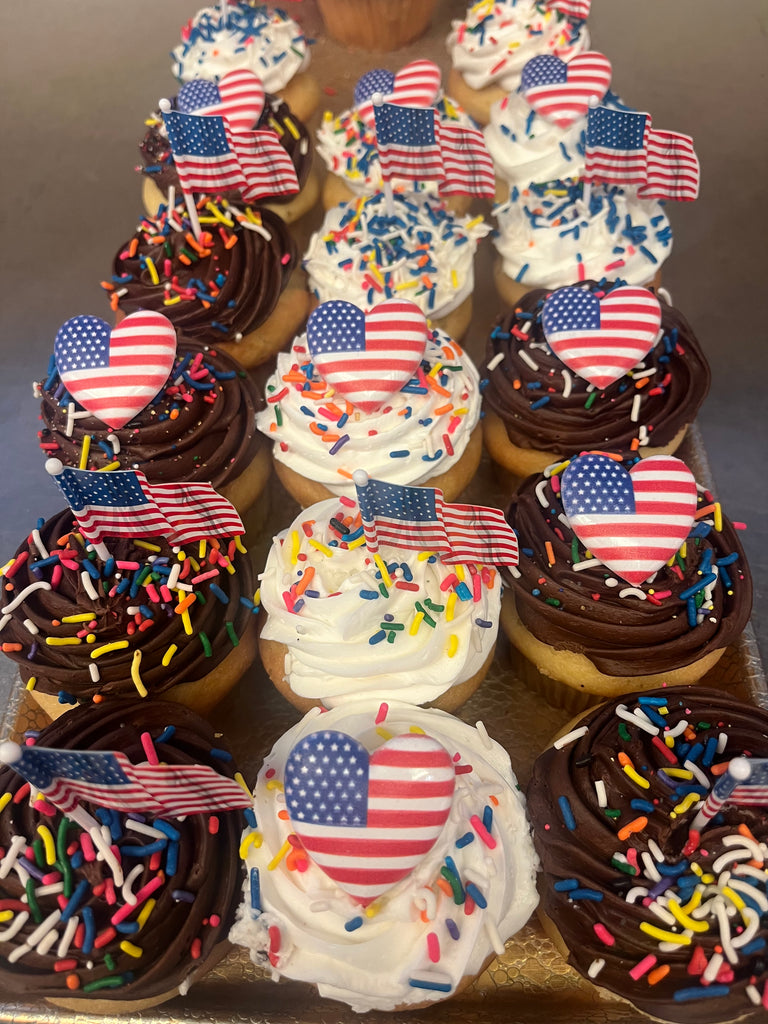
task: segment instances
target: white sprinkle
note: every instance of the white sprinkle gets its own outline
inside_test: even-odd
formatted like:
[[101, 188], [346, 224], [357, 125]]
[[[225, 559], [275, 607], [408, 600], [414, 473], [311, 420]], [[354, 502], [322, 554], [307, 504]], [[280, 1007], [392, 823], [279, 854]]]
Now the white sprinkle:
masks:
[[712, 863], [711, 870], [715, 875], [719, 875], [724, 868], [733, 861], [748, 860], [752, 860], [752, 851], [743, 846], [740, 850], [729, 850], [721, 855]]
[[480, 736], [484, 746], [487, 748], [492, 748], [492, 742], [483, 721], [478, 721], [476, 724], [476, 728]]
[[[715, 897], [713, 904], [713, 908], [718, 920], [722, 948], [724, 953], [730, 964], [734, 964], [738, 963], [738, 956], [732, 944], [730, 926], [725, 904], [721, 897]], [[713, 863], [712, 870], [716, 873], [718, 872]]]
[[535, 371], [539, 371], [539, 366], [528, 354], [524, 349], [520, 349], [518, 353], [520, 359], [528, 365], [531, 370]]
[[0, 879], [6, 878], [12, 869], [19, 855], [22, 854], [26, 846], [25, 840], [23, 836], [15, 836], [11, 839], [9, 847], [5, 855], [0, 862]]
[[642, 400], [642, 396], [640, 394], [636, 394], [633, 399], [630, 417], [631, 422], [637, 422], [639, 417], [640, 408]]
[[761, 997], [757, 989], [754, 984], [751, 984], [746, 987], [745, 991], [748, 997], [753, 1004], [757, 1006], [762, 1002]]
[[502, 362], [504, 358], [504, 352], [499, 352], [488, 362], [487, 367], [487, 371], [491, 372]]
[[738, 949], [749, 943], [754, 937], [757, 932], [760, 925], [760, 914], [751, 907], [744, 907], [742, 914], [743, 918], [747, 920], [746, 926], [742, 932], [731, 939], [734, 949]]
[[588, 975], [592, 980], [599, 975], [605, 965], [605, 960], [602, 958], [596, 958], [591, 963], [588, 969]]
[[616, 716], [634, 725], [652, 735], [658, 735], [659, 730], [658, 727], [649, 721], [644, 721], [630, 712], [625, 704], [618, 704], [615, 709]]
[[691, 771], [696, 779], [700, 784], [708, 789], [710, 788], [710, 782], [706, 774], [691, 760], [687, 759], [684, 763], [683, 767], [688, 770]]
[[648, 843], [649, 849], [656, 862], [665, 862], [664, 854], [656, 842], [652, 838], [648, 838]]
[[535, 492], [540, 505], [544, 508], [549, 508], [549, 501], [544, 497], [543, 491], [547, 486], [548, 482], [546, 479], [542, 479], [535, 487]]
[[570, 395], [572, 390], [572, 377], [567, 369], [563, 368], [561, 372], [564, 380], [564, 384], [563, 388], [562, 397], [567, 399]]
[[106, 439], [111, 445], [113, 449], [113, 453], [115, 456], [120, 453], [121, 447], [119, 439], [117, 435], [113, 433], [109, 433]]
[[98, 599], [98, 595], [94, 587], [90, 575], [86, 570], [80, 573], [83, 587], [88, 597], [95, 601]]
[[[29, 918], [30, 914], [26, 911], [22, 911], [17, 914], [6, 929], [0, 932], [0, 941], [9, 941], [15, 937], [24, 926]], [[20, 948], [24, 949], [27, 948], [23, 946]]]
[[159, 830], [142, 822], [131, 819], [126, 820], [126, 828], [140, 833], [144, 835], [167, 840], [168, 838], [166, 834]]
[[513, 577], [513, 578], [517, 579], [521, 578], [521, 574], [519, 570], [518, 570], [516, 566], [507, 566], [508, 570]]
[[43, 939], [38, 945], [36, 951], [39, 955], [43, 956], [47, 954], [51, 948], [57, 941], [59, 937], [58, 932], [53, 928]]
[[56, 925], [61, 917], [62, 910], [58, 908], [42, 921], [40, 925], [30, 934], [26, 940], [26, 946], [30, 949], [35, 947]]
[[125, 880], [121, 889], [121, 894], [124, 902], [132, 906], [136, 905], [137, 899], [132, 890], [133, 883], [136, 879], [143, 871], [143, 864], [137, 864], [131, 871]]
[[497, 927], [488, 914], [483, 916], [483, 922], [485, 930], [491, 945], [497, 956], [502, 956], [505, 950], [505, 945], [500, 936]]
[[557, 739], [553, 743], [553, 747], [559, 750], [585, 735], [588, 731], [587, 725], [576, 728], [563, 736]]
[[70, 947], [79, 924], [79, 916], [72, 916], [67, 923], [62, 937], [57, 948], [57, 957], [61, 959], [65, 957]]
[[612, 577], [609, 577], [604, 580], [604, 584], [612, 588], [618, 586], [619, 584], [618, 580]]
[[618, 596], [622, 598], [633, 596], [643, 600], [647, 600], [646, 594], [638, 588], [632, 587], [626, 587], [619, 591]]
[[590, 558], [573, 564], [571, 568], [575, 571], [582, 571], [603, 564], [600, 559], [594, 558]]
[[649, 442], [649, 440], [646, 425], [640, 425], [638, 433], [638, 438], [640, 446], [646, 446]]
[[65, 434], [71, 438], [74, 429], [75, 415], [75, 403], [70, 401], [67, 407], [67, 419], [65, 429]]
[[5, 606], [4, 611], [7, 614], [11, 612], [23, 602], [29, 594], [37, 590], [42, 589], [51, 590], [51, 584], [44, 581], [38, 581], [30, 585], [18, 594], [14, 600]]
[[299, 149], [301, 155], [304, 156], [307, 154], [309, 141], [307, 138], [302, 138], [300, 142]]
[[[661, 876], [656, 867], [649, 853], [645, 851], [641, 853], [641, 858], [645, 867], [645, 876], [654, 882], [660, 882]], [[675, 920], [670, 913], [665, 920], [669, 919], [667, 923], [676, 924]], [[652, 910], [656, 904], [649, 905]], [[657, 916], [663, 916], [661, 913]]]
[[177, 584], [182, 567], [181, 562], [175, 562], [172, 566], [167, 583], [169, 590], [175, 589]]
[[92, 661], [89, 664], [89, 672], [92, 682], [98, 682], [100, 679], [100, 674], [97, 663]]
[[594, 786], [596, 793], [599, 808], [607, 808], [607, 794], [605, 784], [602, 779], [596, 779], [594, 782]]
[[[641, 369], [640, 372], [634, 372], [630, 375], [634, 381], [645, 379], [656, 373], [656, 367], [648, 369]], [[642, 367], [642, 362], [637, 366]]]
[[23, 621], [23, 624], [29, 632], [33, 634], [38, 634], [39, 630], [35, 623], [30, 619], [28, 618]]
[[649, 891], [646, 887], [640, 886], [635, 886], [628, 891], [625, 897], [625, 901], [633, 905], [637, 898], [641, 897], [643, 898], [648, 895]]

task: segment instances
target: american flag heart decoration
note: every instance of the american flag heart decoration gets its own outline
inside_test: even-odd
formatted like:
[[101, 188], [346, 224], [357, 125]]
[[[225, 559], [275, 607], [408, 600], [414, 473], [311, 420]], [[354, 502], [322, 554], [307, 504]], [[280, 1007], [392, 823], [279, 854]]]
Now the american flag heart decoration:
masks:
[[683, 461], [671, 456], [653, 456], [639, 460], [628, 472], [621, 463], [601, 454], [587, 453], [573, 459], [563, 473], [561, 483], [562, 504], [571, 528], [581, 543], [610, 570], [634, 586], [645, 581], [675, 555], [693, 527], [697, 501], [696, 481]]
[[225, 117], [234, 131], [249, 131], [254, 128], [264, 110], [265, 94], [263, 84], [255, 73], [246, 69], [229, 71], [216, 82], [203, 79], [194, 80], [182, 86], [176, 98], [177, 109], [182, 113], [205, 115], [211, 114]]
[[126, 317], [114, 328], [100, 318], [88, 315], [76, 316], [66, 321], [58, 331], [54, 344], [55, 361], [62, 383], [81, 406], [113, 429], [122, 427], [147, 406], [163, 387], [173, 367], [176, 351], [176, 333], [170, 321], [162, 314], [150, 311], [139, 311]]
[[600, 297], [586, 288], [568, 287], [559, 289], [547, 297], [542, 310], [542, 325], [546, 339], [552, 351], [568, 368], [598, 388], [605, 388], [623, 376], [643, 359], [656, 343], [661, 325], [661, 306], [655, 295], [645, 288], [621, 285]]
[[328, 384], [364, 413], [372, 413], [382, 406], [410, 380], [422, 360], [429, 335], [426, 317], [417, 305], [409, 301], [393, 298], [384, 301], [367, 313], [346, 300], [330, 300], [319, 305], [310, 315], [307, 325], [307, 344], [316, 369]]
[[374, 127], [373, 96], [378, 93], [388, 102], [404, 106], [417, 107], [429, 107], [434, 105], [440, 93], [441, 85], [441, 72], [439, 66], [428, 60], [417, 60], [406, 65], [396, 73], [382, 69], [374, 69], [364, 74], [357, 82], [354, 92], [354, 101], [359, 117], [370, 127]]
[[286, 805], [292, 826], [312, 861], [357, 903], [366, 906], [409, 874], [432, 848], [441, 833], [451, 809], [455, 784], [455, 767], [447, 749], [426, 734], [409, 733], [389, 740], [371, 754], [354, 737], [330, 729], [305, 736], [292, 750], [287, 760], [284, 779]]
[[574, 56], [568, 63], [553, 55], [538, 55], [527, 62], [522, 71], [520, 91], [536, 113], [562, 128], [568, 128], [577, 118], [585, 117], [592, 102], [601, 102], [610, 86], [612, 71], [610, 61], [602, 54], [592, 50]]

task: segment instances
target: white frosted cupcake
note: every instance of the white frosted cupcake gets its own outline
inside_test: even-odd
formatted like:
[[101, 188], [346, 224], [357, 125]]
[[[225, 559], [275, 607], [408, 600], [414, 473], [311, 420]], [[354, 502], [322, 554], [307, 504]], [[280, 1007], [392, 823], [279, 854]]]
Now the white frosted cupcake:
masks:
[[[364, 700], [320, 714], [311, 712], [277, 742], [258, 775], [253, 804], [261, 841], [242, 845], [249, 879], [231, 940], [247, 947], [255, 964], [271, 965], [274, 978], [286, 977], [316, 985], [320, 995], [346, 1002], [357, 1012], [417, 1007], [448, 998], [468, 985], [526, 922], [538, 902], [535, 885], [536, 862], [524, 805], [506, 752], [485, 732], [438, 711]], [[341, 787], [353, 820], [348, 826], [338, 820], [344, 813], [322, 816], [318, 825], [312, 804], [326, 781]], [[327, 767], [315, 772], [314, 754], [327, 759]], [[395, 839], [399, 855], [395, 859], [386, 845]], [[354, 784], [346, 783], [345, 768], [354, 773]], [[386, 783], [397, 772], [398, 783]]]

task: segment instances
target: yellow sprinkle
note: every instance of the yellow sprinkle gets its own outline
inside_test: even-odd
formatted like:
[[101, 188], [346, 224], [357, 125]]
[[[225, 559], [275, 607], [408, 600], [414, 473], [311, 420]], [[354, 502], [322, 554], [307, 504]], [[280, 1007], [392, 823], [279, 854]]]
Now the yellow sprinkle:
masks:
[[664, 773], [672, 777], [689, 780], [693, 778], [693, 773], [687, 769], [670, 767], [670, 768], [664, 767]]
[[140, 958], [143, 954], [143, 949], [126, 940], [125, 940], [120, 943], [120, 949], [128, 955], [134, 958]]
[[396, 285], [394, 291], [399, 291], [416, 288], [420, 285], [420, 281], [413, 280], [415, 281], [403, 282]]
[[193, 556], [190, 555], [188, 556], [190, 563], [196, 572], [200, 572], [200, 564], [195, 560]]
[[0, 796], [0, 812], [5, 808], [12, 798], [12, 794], [10, 792], [6, 792]]
[[650, 784], [649, 781], [640, 776], [636, 770], [630, 765], [624, 765], [623, 770], [626, 775], [640, 787], [646, 789], [650, 788]]
[[93, 613], [84, 613], [82, 614], [76, 614], [62, 617], [60, 621], [63, 623], [74, 623], [90, 621], [94, 618]]
[[217, 220], [223, 224], [230, 227], [234, 227], [234, 220], [224, 216], [216, 205], [212, 202], [207, 202], [205, 207], [213, 216]]
[[181, 613], [181, 617], [184, 630], [186, 635], [192, 636], [194, 631], [191, 622], [188, 609], [185, 608]]
[[329, 557], [332, 557], [333, 553], [331, 548], [312, 538], [308, 538], [308, 542], [310, 546], [321, 552]]
[[10, 920], [14, 917], [14, 912], [10, 910], [0, 911], [0, 923], [4, 923]]
[[446, 113], [450, 119], [458, 119], [458, 113], [456, 108], [445, 96], [443, 99], [443, 103]]
[[452, 268], [451, 273], [451, 283], [454, 289], [458, 290], [459, 286], [458, 281], [458, 276], [456, 270]]
[[687, 945], [691, 944], [691, 936], [662, 929], [651, 924], [643, 920], [639, 926], [642, 931], [661, 942], [670, 942], [683, 945]]
[[244, 778], [239, 771], [234, 774], [234, 780], [240, 785], [244, 792], [250, 796], [250, 790], [246, 783]]
[[280, 125], [275, 118], [270, 117], [268, 120], [269, 125], [272, 129], [278, 136], [282, 136], [285, 134]]
[[708, 885], [712, 884], [716, 881], [715, 876], [711, 873], [707, 873], [701, 875], [701, 880], [704, 885]]
[[250, 848], [252, 847], [256, 849], [260, 848], [263, 842], [263, 838], [261, 834], [257, 832], [251, 832], [242, 841], [239, 848], [239, 855], [241, 859], [245, 859]]
[[729, 886], [723, 886], [720, 891], [734, 904], [739, 911], [743, 911], [745, 907], [745, 901]]
[[675, 806], [672, 812], [670, 812], [670, 818], [686, 812], [691, 806], [699, 801], [700, 797], [695, 793], [688, 793], [680, 803]]
[[241, 535], [235, 535], [235, 546], [238, 551], [243, 554], [247, 553], [247, 550], [243, 544], [241, 539]]
[[295, 140], [297, 140], [300, 138], [300, 134], [296, 126], [290, 118], [286, 117], [284, 120], [284, 123]]
[[236, 574], [236, 570], [234, 566], [231, 561], [227, 558], [222, 558], [220, 555], [219, 560], [219, 564], [223, 564], [227, 572], [231, 575]]
[[0, 577], [4, 576], [9, 567], [14, 563], [15, 559], [12, 558], [4, 564], [0, 570]]
[[[363, 912], [366, 917], [371, 918], [375, 917], [380, 911], [381, 906], [378, 902], [376, 903], [371, 903], [365, 908]], [[12, 912], [8, 912], [9, 913], [12, 917]]]
[[117, 460], [115, 460], [98, 468], [97, 472], [108, 472], [113, 471], [120, 468], [120, 462]]
[[156, 904], [156, 900], [153, 898], [149, 898], [144, 904], [136, 919], [139, 926], [139, 931], [143, 927], [151, 914]]
[[159, 277], [157, 270], [151, 257], [147, 256], [145, 258], [145, 266], [148, 270], [152, 284], [157, 285], [159, 284]]
[[26, 685], [26, 690], [31, 691], [35, 688], [37, 680], [35, 676], [31, 676]]
[[245, 212], [248, 219], [251, 223], [257, 224], [261, 225], [261, 218], [254, 213], [250, 206], [247, 206]]
[[423, 620], [424, 616], [424, 612], [416, 612], [416, 613], [409, 629], [409, 635], [417, 635], [420, 625]]
[[483, 218], [481, 214], [465, 224], [465, 230], [470, 230], [479, 224], [483, 223]]
[[254, 593], [252, 600], [255, 605], [260, 605], [260, 586]]
[[468, 411], [468, 407], [464, 407], [453, 410], [454, 415], [459, 416], [466, 415]]
[[454, 611], [457, 599], [457, 595], [455, 591], [450, 593], [446, 605], [446, 621], [452, 621], [454, 617]]
[[409, 728], [409, 733], [421, 735], [426, 735], [425, 730], [417, 725], [411, 725]]
[[374, 553], [374, 561], [381, 574], [382, 580], [386, 587], [392, 587], [392, 581], [385, 564], [378, 553]]
[[365, 542], [365, 538], [363, 534], [361, 536], [352, 541], [347, 544], [347, 549], [354, 549], [364, 544]]
[[670, 749], [674, 747], [675, 742], [674, 738], [670, 736], [666, 736], [664, 740], [666, 744]]
[[393, 734], [391, 732], [380, 726], [376, 728], [376, 733], [382, 738], [386, 741], [392, 738]]
[[447, 654], [449, 658], [454, 657], [458, 649], [459, 643], [459, 637], [455, 634], [451, 634], [449, 638], [447, 649]]
[[325, 110], [323, 114], [323, 121], [325, 122], [334, 121], [334, 117], [333, 113], [329, 110]]
[[178, 649], [177, 645], [171, 644], [168, 648], [163, 656], [161, 663], [162, 663], [163, 667], [167, 667], [170, 663], [171, 660]]
[[716, 502], [714, 505], [714, 527], [717, 532], [722, 532], [722, 511], [720, 503]]
[[667, 904], [668, 909], [682, 926], [695, 932], [705, 932], [709, 930], [709, 925], [704, 921], [699, 921], [694, 919], [684, 912], [679, 903], [675, 900], [670, 898]]
[[703, 870], [696, 862], [691, 862], [689, 866], [691, 870], [701, 878], [703, 874]]
[[134, 651], [131, 667], [131, 678], [141, 698], [146, 697], [148, 692], [142, 681], [140, 674], [140, 666], [142, 654], [141, 648]]
[[173, 305], [181, 302], [181, 295], [175, 294], [172, 297], [170, 293], [166, 293], [163, 303], [165, 306], [169, 305]]
[[300, 548], [300, 537], [297, 530], [293, 530], [291, 533], [291, 564], [295, 566], [298, 562], [298, 556]]
[[428, 375], [433, 378], [436, 378], [442, 368], [443, 364], [438, 361], [435, 365], [430, 371]]
[[457, 575], [458, 580], [462, 582], [465, 581], [465, 570], [463, 564], [457, 564], [454, 566], [456, 577]]
[[143, 540], [135, 539], [133, 542], [135, 546], [143, 548], [152, 552], [158, 553], [162, 550], [160, 546], [151, 543]]
[[278, 791], [282, 792], [284, 788], [283, 783], [277, 779], [273, 778], [267, 781], [266, 786], [267, 790], [274, 791]]
[[90, 449], [91, 437], [89, 434], [85, 434], [83, 438], [80, 458], [79, 465], [79, 469], [84, 470], [87, 468], [88, 458]]
[[433, 556], [434, 552], [430, 551], [423, 551], [418, 554], [417, 559], [419, 561], [425, 561], [429, 559], [429, 558]]
[[[685, 914], [689, 914], [700, 905], [702, 898], [702, 893], [701, 889], [697, 887], [691, 898], [681, 909]], [[699, 873], [702, 871], [699, 867]]]
[[46, 644], [50, 646], [55, 646], [78, 645], [81, 643], [81, 639], [77, 637], [46, 637]]
[[283, 844], [278, 852], [267, 866], [270, 871], [274, 870], [291, 849], [291, 844], [286, 840]]
[[198, 546], [198, 558], [202, 560], [205, 556], [207, 548], [207, 542], [205, 538], [200, 538]]
[[45, 858], [46, 865], [54, 865], [56, 858], [56, 851], [53, 836], [48, 826], [40, 823], [37, 827], [37, 832], [42, 840], [44, 848]]

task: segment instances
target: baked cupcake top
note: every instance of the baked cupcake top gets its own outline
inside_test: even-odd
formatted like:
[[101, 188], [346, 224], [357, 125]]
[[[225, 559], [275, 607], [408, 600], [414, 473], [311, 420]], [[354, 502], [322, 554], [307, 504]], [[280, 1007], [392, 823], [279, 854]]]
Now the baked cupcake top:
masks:
[[283, 89], [295, 74], [306, 67], [310, 60], [309, 43], [298, 25], [282, 11], [263, 5], [241, 2], [227, 4], [224, 18], [219, 4], [203, 8], [182, 28], [182, 41], [172, 52], [172, 73], [182, 83], [198, 78], [219, 78], [229, 71], [243, 68], [253, 71], [261, 78], [267, 91], [274, 93]]
[[474, 285], [474, 255], [478, 243], [490, 230], [481, 217], [453, 216], [439, 199], [428, 195], [394, 193], [395, 216], [388, 216], [386, 197], [380, 194], [341, 204], [328, 211], [321, 227], [312, 237], [304, 257], [304, 266], [309, 278], [310, 288], [320, 300], [343, 299], [367, 308], [394, 296], [415, 302], [429, 318], [440, 318], [458, 307], [472, 292]]
[[254, 625], [254, 582], [251, 566], [240, 541], [197, 543], [171, 547], [163, 538], [108, 539], [109, 559], [103, 560], [85, 545], [69, 508], [36, 527], [3, 569], [4, 584], [0, 600], [3, 652], [18, 664], [22, 681], [58, 698], [64, 704], [103, 702], [109, 698], [157, 696], [176, 684], [197, 680], [214, 671]]
[[[185, 338], [179, 345], [171, 373], [156, 397], [124, 427], [112, 429], [73, 399], [62, 382], [53, 356], [46, 377], [35, 384], [35, 397], [42, 399], [39, 441], [46, 458], [54, 456], [67, 466], [96, 470], [110, 465], [117, 469], [142, 469], [150, 482], [207, 481], [220, 490], [242, 473], [250, 464], [264, 442], [255, 425], [256, 410], [264, 402], [250, 377], [235, 359], [205, 343]], [[85, 464], [81, 465], [85, 446]]]
[[617, 186], [593, 185], [588, 203], [584, 203], [582, 183], [567, 180], [531, 185], [521, 191], [513, 187], [509, 201], [493, 208], [499, 228], [494, 237], [494, 244], [501, 258], [504, 273], [515, 281], [531, 283], [531, 287], [555, 288], [576, 281], [619, 276], [629, 284], [644, 285], [652, 281], [672, 249], [672, 229], [662, 204], [655, 200], [639, 199]]
[[[464, 454], [480, 415], [480, 393], [478, 372], [462, 348], [442, 331], [428, 328], [417, 308], [407, 304], [422, 319], [423, 355], [415, 358], [400, 388], [394, 380], [376, 408], [368, 410], [357, 394], [345, 391], [355, 367], [350, 363], [350, 377], [340, 381], [326, 376], [325, 371], [333, 352], [324, 351], [316, 359], [306, 333], [295, 340], [290, 352], [278, 354], [276, 370], [266, 384], [266, 406], [257, 414], [257, 427], [275, 442], [273, 456], [301, 475], [321, 483], [334, 494], [354, 495], [352, 472], [364, 465], [370, 475], [401, 484], [420, 484], [452, 468]], [[312, 315], [307, 328], [325, 338], [332, 334], [326, 311], [351, 309], [362, 330], [374, 317], [345, 302], [322, 303]], [[406, 305], [395, 299], [374, 308], [381, 311]], [[344, 360], [346, 354], [340, 349], [337, 358]]]
[[[709, 491], [697, 484], [682, 460], [662, 455], [635, 461], [600, 455], [587, 471], [606, 474], [581, 485], [591, 508], [598, 500], [610, 504], [606, 489], [614, 487], [628, 504], [627, 489], [634, 489], [639, 503], [643, 489], [670, 495], [668, 511], [616, 512], [617, 527], [606, 526], [603, 536], [584, 541], [574, 528], [580, 513], [565, 514], [563, 494], [564, 473], [571, 469], [567, 461], [523, 482], [506, 511], [507, 520], [519, 535], [520, 563], [511, 569], [501, 568], [505, 583], [511, 588], [520, 620], [539, 640], [555, 648], [584, 654], [600, 672], [614, 676], [638, 676], [668, 671], [691, 663], [735, 641], [748, 622], [752, 600], [751, 575], [735, 529]], [[643, 550], [643, 515], [650, 515], [658, 537], [658, 558], [670, 552], [655, 574], [632, 562]], [[614, 547], [604, 558], [618, 567], [612, 568], [598, 557], [598, 544], [609, 548]], [[690, 508], [694, 521], [688, 529], [689, 516], [673, 510], [681, 503]], [[678, 542], [670, 538], [672, 529], [683, 535]], [[633, 474], [628, 480], [624, 471], [630, 467]]]
[[261, 580], [261, 603], [268, 616], [260, 636], [287, 645], [285, 672], [290, 687], [298, 696], [321, 701], [327, 707], [363, 696], [382, 701], [392, 698], [415, 704], [427, 703], [480, 670], [493, 652], [497, 633], [501, 580], [494, 567], [449, 564], [433, 553], [406, 549], [390, 543], [380, 545], [377, 558], [366, 546], [357, 503], [350, 498], [333, 499], [309, 507], [274, 539]]
[[537, 758], [528, 792], [529, 809], [542, 868], [542, 908], [557, 926], [569, 950], [569, 962], [595, 983], [634, 1003], [642, 1012], [663, 1020], [709, 1024], [739, 1018], [760, 1006], [765, 982], [767, 879], [764, 862], [768, 828], [765, 806], [745, 806], [730, 801], [701, 833], [690, 831], [701, 806], [734, 757], [768, 758], [768, 714], [725, 693], [697, 687], [676, 687], [633, 694], [605, 704], [578, 720], [577, 728]]
[[176, 202], [172, 217], [164, 207], [156, 218], [142, 217], [135, 234], [116, 254], [111, 279], [102, 283], [114, 309], [125, 315], [142, 309], [158, 311], [170, 319], [180, 336], [205, 340], [210, 343], [238, 341], [250, 330], [259, 326], [270, 316], [298, 261], [296, 246], [284, 222], [268, 209], [246, 207], [244, 212], [232, 204], [210, 198], [200, 210], [202, 236], [196, 241], [183, 202]]
[[[10, 920], [3, 924], [0, 976], [6, 998], [105, 999], [128, 1002], [184, 994], [192, 983], [223, 955], [242, 879], [237, 854], [241, 832], [251, 811], [219, 810], [186, 816], [147, 810], [128, 813], [84, 800], [79, 807], [106, 828], [114, 856], [112, 864], [97, 854], [86, 827], [62, 815], [11, 767], [0, 766], [0, 848], [0, 898]], [[137, 707], [124, 702], [105, 708], [80, 708], [57, 720], [35, 738], [35, 745], [77, 751], [120, 751], [133, 765], [158, 762], [190, 769], [206, 765], [231, 780], [236, 770], [225, 744], [202, 719], [176, 704], [154, 702]]]
[[[541, 288], [525, 294], [514, 311], [499, 318], [487, 341], [485, 363], [482, 372], [488, 382], [483, 392], [483, 406], [502, 419], [510, 441], [518, 447], [538, 449], [567, 457], [571, 453], [597, 444], [612, 451], [629, 451], [630, 446], [659, 448], [670, 444], [684, 425], [691, 424], [709, 388], [710, 371], [695, 334], [681, 313], [658, 296], [662, 324], [647, 353], [638, 359], [631, 369], [600, 388], [560, 359], [548, 344], [541, 316], [551, 292]], [[586, 281], [576, 286], [600, 300], [623, 286], [622, 281]], [[610, 331], [606, 325], [606, 352], [611, 352]]]
[[469, 87], [478, 90], [493, 84], [509, 92], [517, 88], [523, 68], [529, 59], [539, 54], [551, 53], [565, 60], [589, 46], [589, 38], [584, 22], [571, 22], [559, 11], [536, 0], [502, 0], [496, 3], [492, 2], [475, 2], [470, 5], [463, 20], [454, 20], [446, 42], [453, 67], [460, 72]]
[[[537, 903], [535, 884], [536, 863], [524, 809], [506, 752], [485, 733], [441, 712], [393, 702], [358, 701], [321, 714], [310, 713], [278, 741], [260, 771], [254, 793], [254, 810], [262, 843], [247, 845], [245, 856], [249, 877], [232, 940], [249, 948], [253, 962], [270, 965], [280, 975], [317, 984], [320, 995], [348, 1002], [356, 1011], [381, 1010], [442, 999], [451, 994], [464, 979], [471, 979], [526, 921]], [[348, 790], [366, 824], [349, 828], [339, 819], [313, 828], [307, 807], [314, 795], [294, 783], [306, 756], [327, 739], [331, 745], [330, 781], [352, 763], [368, 778]], [[372, 787], [385, 786], [386, 765], [401, 763], [396, 814], [387, 814], [386, 788], [376, 797]], [[405, 853], [394, 865], [385, 863], [387, 839], [380, 839], [379, 820]], [[363, 873], [374, 876], [371, 884], [358, 890], [352, 878]], [[405, 811], [404, 806], [416, 793], [420, 789], [419, 809]], [[368, 861], [363, 845], [373, 829], [374, 848]], [[322, 786], [327, 773], [318, 774], [316, 786]], [[353, 835], [343, 853], [344, 836]], [[320, 831], [328, 840], [312, 839]], [[415, 769], [418, 761], [431, 767]]]

